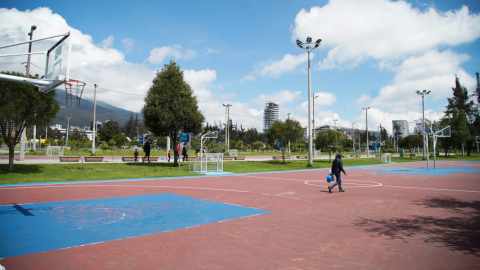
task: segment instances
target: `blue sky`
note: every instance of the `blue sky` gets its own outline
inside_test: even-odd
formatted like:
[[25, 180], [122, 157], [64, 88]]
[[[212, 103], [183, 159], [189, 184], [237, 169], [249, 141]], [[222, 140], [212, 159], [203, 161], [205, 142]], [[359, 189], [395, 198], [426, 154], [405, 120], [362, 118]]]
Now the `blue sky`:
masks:
[[[471, 93], [475, 90], [475, 72], [480, 70], [480, 1], [399, 1], [377, 0], [283, 1], [243, 1], [80, 1], [2, 1], [0, 13], [0, 45], [26, 40], [31, 24], [39, 26], [34, 34], [36, 38], [72, 31], [73, 42], [70, 77], [88, 82], [83, 96], [92, 99], [94, 83], [103, 88], [136, 95], [127, 95], [101, 90], [96, 97], [115, 106], [139, 112], [143, 104], [143, 96], [149, 88], [156, 71], [171, 60], [176, 61], [184, 71], [186, 80], [190, 83], [199, 101], [200, 108], [210, 123], [225, 120], [223, 103], [234, 104], [230, 111], [232, 120], [246, 127], [263, 128], [263, 108], [266, 101], [280, 103], [280, 118], [285, 119], [288, 113], [307, 126], [307, 54], [295, 45], [295, 39], [305, 40], [307, 36], [323, 40], [321, 46], [311, 54], [312, 93], [319, 95], [315, 102], [316, 125], [334, 124], [333, 119], [339, 119], [337, 125], [350, 127], [353, 121], [358, 128], [365, 128], [365, 114], [362, 108], [369, 106], [369, 129], [376, 129], [379, 123], [391, 130], [391, 121], [401, 119], [412, 121], [421, 117], [421, 99], [414, 91], [426, 89], [432, 91], [425, 104], [426, 117], [434, 120], [443, 116], [443, 110], [457, 74]], [[0, 69], [24, 71], [23, 58], [12, 59], [0, 58]], [[35, 56], [31, 61], [42, 67], [45, 59]], [[49, 46], [35, 43], [40, 50]]]

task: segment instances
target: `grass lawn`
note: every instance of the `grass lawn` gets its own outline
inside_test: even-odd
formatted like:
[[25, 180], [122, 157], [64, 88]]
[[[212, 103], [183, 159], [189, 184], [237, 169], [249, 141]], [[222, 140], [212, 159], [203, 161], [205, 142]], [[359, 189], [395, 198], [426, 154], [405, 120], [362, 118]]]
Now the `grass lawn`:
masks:
[[[180, 170], [171, 163], [96, 163], [86, 163], [82, 170], [82, 163], [76, 164], [46, 164], [14, 165], [14, 172], [7, 171], [8, 165], [0, 165], [0, 184], [21, 183], [50, 182], [93, 180], [144, 178], [154, 178], [169, 177], [190, 176], [199, 175], [188, 172], [188, 163], [181, 163]], [[329, 168], [332, 164], [327, 160], [314, 160], [312, 168], [306, 168], [308, 160], [288, 160], [285, 164], [280, 160], [270, 161], [245, 161], [239, 162], [231, 161], [224, 162], [224, 171], [236, 173], [278, 171], [310, 169], [323, 168]], [[372, 165], [379, 164], [379, 158], [367, 159], [345, 158], [343, 161], [347, 171], [349, 166]], [[459, 155], [446, 158], [442, 156], [437, 158], [437, 160], [459, 161], [480, 161], [480, 155], [472, 152], [472, 156], [463, 158]], [[422, 157], [417, 157], [392, 158], [392, 162], [400, 163], [403, 162], [415, 162], [422, 161]], [[433, 161], [431, 165], [433, 168]]]

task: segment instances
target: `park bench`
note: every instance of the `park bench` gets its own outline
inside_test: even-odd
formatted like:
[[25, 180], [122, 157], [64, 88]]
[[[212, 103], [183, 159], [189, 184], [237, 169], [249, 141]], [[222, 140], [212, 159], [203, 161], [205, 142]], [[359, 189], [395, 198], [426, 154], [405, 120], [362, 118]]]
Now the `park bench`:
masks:
[[415, 154], [410, 154], [409, 153], [410, 157], [413, 157], [417, 155]]
[[245, 160], [245, 156], [238, 156], [233, 158], [235, 158], [235, 160]]
[[104, 157], [102, 156], [85, 156], [84, 158], [85, 162], [103, 162]]
[[[122, 159], [123, 162], [135, 161], [135, 157], [131, 156], [123, 156]], [[141, 161], [141, 157], [137, 157], [137, 161]]]
[[297, 159], [307, 159], [307, 156], [297, 156]]
[[60, 162], [77, 162], [79, 161], [81, 157], [79, 156], [60, 156], [59, 159], [60, 157]]
[[273, 156], [272, 158], [275, 160], [283, 159], [282, 158], [282, 156]]
[[[149, 157], [150, 162], [157, 162], [158, 161], [158, 157]], [[148, 158], [143, 158], [145, 159], [143, 160], [148, 162]]]
[[225, 156], [224, 155], [223, 160], [228, 160], [226, 161], [233, 160], [234, 157], [230, 156]]
[[189, 157], [185, 160], [188, 161], [195, 161], [196, 159], [196, 158], [194, 155], [193, 157]]

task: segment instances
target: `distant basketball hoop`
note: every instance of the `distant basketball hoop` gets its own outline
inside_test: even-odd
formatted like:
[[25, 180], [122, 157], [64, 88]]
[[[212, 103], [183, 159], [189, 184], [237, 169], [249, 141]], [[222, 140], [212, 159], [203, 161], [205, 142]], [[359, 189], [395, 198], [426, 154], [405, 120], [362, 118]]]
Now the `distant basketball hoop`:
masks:
[[76, 106], [79, 106], [83, 92], [86, 83], [81, 81], [69, 79], [68, 81], [64, 83], [66, 92], [66, 102], [67, 106], [72, 107], [73, 101], [74, 99]]

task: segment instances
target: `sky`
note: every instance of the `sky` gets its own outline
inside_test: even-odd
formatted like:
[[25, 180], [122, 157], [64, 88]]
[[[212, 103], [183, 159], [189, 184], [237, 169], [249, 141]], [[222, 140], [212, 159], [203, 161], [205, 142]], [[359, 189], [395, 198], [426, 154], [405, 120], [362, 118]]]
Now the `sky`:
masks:
[[[432, 91], [425, 99], [425, 117], [434, 121], [441, 118], [457, 76], [470, 93], [474, 93], [476, 85], [475, 72], [480, 72], [480, 0], [402, 1], [378, 0], [263, 1], [236, 0], [228, 1], [74, 1], [36, 0], [0, 1], [0, 46], [28, 40], [31, 25], [37, 25], [33, 39], [71, 32], [72, 46], [70, 65], [70, 78], [87, 82], [83, 97], [93, 101], [94, 84], [98, 84], [97, 99], [123, 109], [140, 112], [144, 104], [144, 98], [157, 72], [171, 61], [176, 61], [198, 100], [200, 109], [210, 124], [224, 122], [226, 113], [223, 104], [231, 104], [230, 117], [239, 127], [263, 129], [263, 110], [267, 101], [280, 104], [280, 119], [294, 118], [304, 126], [308, 126], [308, 53], [296, 45], [297, 38], [304, 42], [309, 35], [313, 40], [322, 39], [321, 45], [310, 53], [311, 73], [311, 93], [317, 96], [314, 106], [315, 126], [334, 125], [334, 119], [338, 119], [337, 126], [365, 129], [366, 117], [364, 108], [368, 107], [368, 130], [377, 130], [380, 123], [391, 134], [392, 120], [406, 120], [411, 122], [422, 117], [422, 98], [414, 92], [425, 90]], [[0, 70], [25, 71], [26, 56], [16, 57], [0, 57]], [[32, 59], [31, 74], [44, 74], [45, 56], [36, 54]], [[54, 40], [33, 43], [32, 52], [46, 51]], [[0, 50], [0, 54], [28, 51], [27, 44], [13, 48]]]

